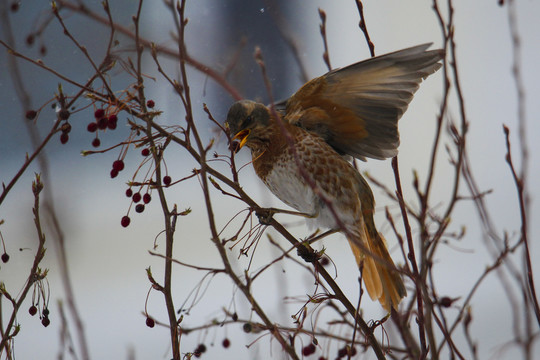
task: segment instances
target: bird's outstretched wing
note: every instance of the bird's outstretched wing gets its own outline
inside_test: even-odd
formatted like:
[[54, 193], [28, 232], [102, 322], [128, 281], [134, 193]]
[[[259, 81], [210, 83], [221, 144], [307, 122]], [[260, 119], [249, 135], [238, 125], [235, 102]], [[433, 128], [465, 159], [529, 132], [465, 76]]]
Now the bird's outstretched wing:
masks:
[[440, 60], [445, 56], [442, 50], [427, 50], [431, 44], [423, 44], [363, 61], [343, 68], [334, 70], [305, 84], [286, 102], [285, 120], [319, 135], [340, 153], [348, 154], [360, 159], [367, 157], [381, 159], [396, 156], [399, 143], [397, 122], [406, 110], [421, 81], [441, 67]]

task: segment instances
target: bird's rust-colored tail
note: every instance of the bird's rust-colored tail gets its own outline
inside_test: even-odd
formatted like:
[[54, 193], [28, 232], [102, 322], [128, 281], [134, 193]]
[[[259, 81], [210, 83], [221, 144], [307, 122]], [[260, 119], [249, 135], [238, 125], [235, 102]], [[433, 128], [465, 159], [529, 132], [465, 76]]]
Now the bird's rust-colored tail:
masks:
[[[368, 293], [372, 300], [378, 300], [386, 311], [390, 312], [392, 307], [396, 309], [402, 298], [406, 296], [406, 289], [399, 273], [395, 270], [395, 266], [389, 254], [382, 236], [376, 232], [370, 235], [367, 229], [362, 229], [361, 234], [362, 239], [348, 239], [353, 252], [359, 267], [363, 265], [363, 279]], [[365, 253], [357, 243], [363, 244], [375, 257]]]

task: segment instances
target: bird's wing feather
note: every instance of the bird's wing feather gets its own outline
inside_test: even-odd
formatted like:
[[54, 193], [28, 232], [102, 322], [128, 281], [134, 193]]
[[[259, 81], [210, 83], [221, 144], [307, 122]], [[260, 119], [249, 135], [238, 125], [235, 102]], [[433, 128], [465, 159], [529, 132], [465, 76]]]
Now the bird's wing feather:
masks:
[[399, 139], [397, 122], [407, 108], [421, 81], [441, 67], [440, 61], [445, 53], [441, 50], [427, 50], [431, 44], [424, 44], [373, 58], [339, 69], [334, 70], [307, 83], [287, 101], [285, 120], [291, 123], [316, 133], [323, 138], [340, 153], [348, 154], [361, 159], [368, 157], [381, 159], [396, 156]]

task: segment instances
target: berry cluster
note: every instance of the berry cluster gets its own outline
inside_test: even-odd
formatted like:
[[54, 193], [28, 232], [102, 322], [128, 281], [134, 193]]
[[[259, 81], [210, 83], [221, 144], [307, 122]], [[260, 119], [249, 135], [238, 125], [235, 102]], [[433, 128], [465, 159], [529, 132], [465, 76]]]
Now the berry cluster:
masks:
[[[141, 190], [134, 192], [131, 186], [125, 192], [126, 197], [131, 198], [132, 203], [135, 204], [135, 210], [138, 214], [144, 212], [146, 206], [152, 199], [151, 195], [149, 191], [141, 195]], [[124, 168], [124, 163], [120, 160], [116, 160], [113, 164], [113, 168], [111, 171], [111, 177], [116, 177], [120, 171]], [[124, 227], [128, 227], [131, 221], [130, 216], [126, 215], [121, 218], [121, 225]], [[169, 186], [172, 182], [172, 178], [168, 175], [163, 177], [162, 182], [165, 186]], [[148, 157], [151, 153], [149, 148], [145, 148], [141, 150], [141, 156]]]
[[[40, 316], [41, 322], [44, 327], [48, 327], [50, 324], [49, 313], [50, 315], [49, 309], [45, 306], [41, 312]], [[31, 316], [35, 316], [38, 312], [38, 307], [34, 304], [32, 304], [28, 311]]]
[[61, 144], [65, 144], [68, 142], [69, 138], [69, 134], [72, 128], [68, 121], [70, 114], [69, 110], [65, 109], [61, 109], [58, 113], [58, 115], [59, 119], [63, 121], [63, 123], [60, 128], [61, 130], [60, 140]]
[[87, 131], [92, 133], [96, 133], [96, 136], [92, 142], [93, 147], [100, 147], [100, 140], [98, 136], [99, 130], [105, 131], [106, 129], [113, 130], [117, 129], [118, 118], [116, 113], [108, 114], [106, 112], [103, 108], [98, 108], [94, 113], [95, 120], [87, 125]]

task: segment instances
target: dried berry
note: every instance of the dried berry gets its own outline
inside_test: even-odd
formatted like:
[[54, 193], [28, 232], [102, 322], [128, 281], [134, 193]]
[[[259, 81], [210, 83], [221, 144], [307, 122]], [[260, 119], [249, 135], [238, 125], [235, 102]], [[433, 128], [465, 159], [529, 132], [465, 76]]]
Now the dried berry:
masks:
[[31, 34], [26, 37], [26, 44], [29, 46], [33, 45], [35, 38], [33, 34]]
[[25, 115], [28, 120], [32, 120], [37, 116], [37, 112], [33, 110], [28, 110]]
[[145, 205], [143, 204], [137, 204], [135, 208], [135, 211], [138, 213], [142, 213], [145, 209]]
[[324, 257], [320, 258], [319, 262], [322, 266], [326, 266], [330, 264], [330, 261], [328, 257], [326, 256], [322, 256]]
[[65, 120], [69, 119], [70, 115], [70, 114], [69, 110], [65, 109], [61, 109], [58, 114], [58, 115], [61, 120]]
[[230, 344], [230, 340], [228, 338], [225, 338], [224, 340], [223, 338], [222, 345], [224, 348], [229, 348], [231, 343]]
[[146, 157], [147, 156], [151, 155], [150, 154], [150, 150], [147, 148], [145, 148], [141, 150], [141, 155]]
[[146, 105], [147, 105], [148, 108], [154, 108], [155, 104], [156, 103], [152, 100], [148, 100]]
[[61, 127], [61, 131], [64, 133], [70, 133], [72, 129], [71, 123], [70, 125], [68, 122], [65, 122]]
[[62, 133], [60, 137], [60, 140], [61, 144], [65, 144], [67, 143], [69, 139], [69, 135], [66, 133]]
[[43, 310], [43, 314], [46, 318], [50, 313], [48, 309], [48, 308], [45, 307]]
[[41, 322], [44, 327], [46, 327], [50, 325], [50, 321], [48, 317], [46, 316], [44, 317], [43, 317]]
[[117, 170], [113, 168], [112, 170], [111, 168], [110, 174], [111, 178], [113, 178], [117, 177], [119, 173], [118, 170]]
[[29, 309], [29, 311], [28, 309], [30, 315], [32, 316], [36, 315], [38, 309], [37, 308], [35, 305], [32, 305]]
[[155, 322], [152, 318], [148, 317], [146, 319], [146, 324], [148, 327], [153, 328], [155, 326]]
[[1, 257], [1, 259], [3, 263], [7, 263], [8, 262], [10, 257], [7, 253], [3, 253]]
[[443, 307], [448, 307], [452, 306], [452, 305], [455, 300], [456, 299], [451, 299], [450, 297], [444, 296], [439, 301], [440, 305]]
[[129, 216], [125, 215], [127, 216], [123, 216], [121, 220], [121, 224], [124, 228], [125, 227], [129, 226], [130, 222], [130, 220]]

